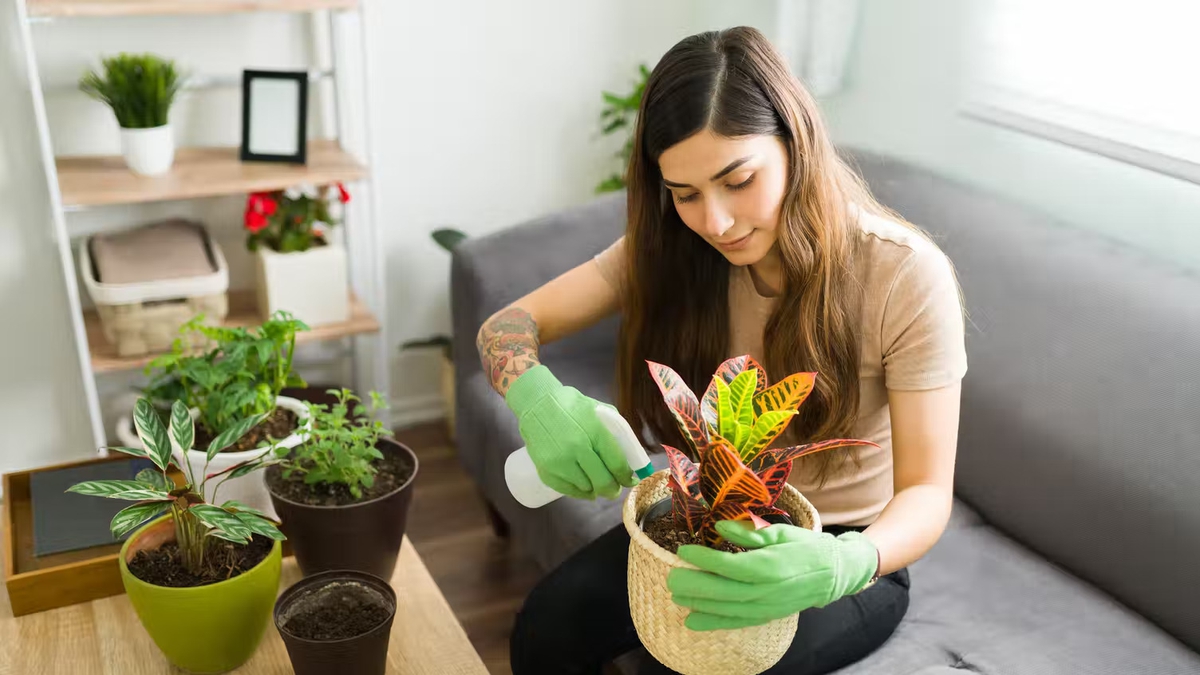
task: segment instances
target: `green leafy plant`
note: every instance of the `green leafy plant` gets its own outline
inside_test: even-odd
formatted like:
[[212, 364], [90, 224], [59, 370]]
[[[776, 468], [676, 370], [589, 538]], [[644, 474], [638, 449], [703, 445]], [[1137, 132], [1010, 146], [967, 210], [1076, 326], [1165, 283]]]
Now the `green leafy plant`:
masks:
[[[446, 359], [453, 359], [452, 341], [449, 335], [436, 335], [428, 338], [407, 341], [400, 346], [402, 350], [432, 347], [437, 347], [441, 349]], [[468, 238], [467, 234], [459, 230], [451, 228], [444, 228], [433, 231], [431, 236], [438, 245], [448, 252], [452, 252], [463, 241]]]
[[[143, 445], [142, 449], [118, 447], [109, 449], [151, 460], [156, 468], [140, 471], [134, 480], [106, 480], [81, 482], [70, 487], [67, 492], [137, 502], [115, 514], [110, 526], [114, 538], [119, 539], [147, 521], [170, 510], [184, 567], [194, 574], [200, 574], [211, 538], [216, 538], [247, 545], [255, 534], [279, 541], [285, 538], [274, 523], [263, 514], [234, 500], [215, 506], [220, 487], [227, 480], [241, 477], [265, 465], [260, 457], [213, 474], [208, 474], [208, 462], [220, 452], [236, 442], [262, 420], [264, 416], [252, 416], [236, 421], [219, 433], [207, 447], [203, 474], [195, 477], [190, 466], [186, 468], [185, 484], [177, 487], [168, 474], [168, 469], [172, 464], [172, 447], [183, 452], [194, 447], [195, 427], [186, 405], [176, 400], [171, 409], [169, 425], [165, 428], [149, 399], [140, 398], [135, 407], [134, 420], [136, 431]], [[208, 480], [221, 478], [212, 491], [212, 504], [203, 498]]]
[[796, 373], [769, 387], [766, 371], [748, 354], [721, 363], [700, 400], [673, 369], [647, 360], [651, 374], [686, 441], [691, 455], [664, 444], [669, 461], [673, 516], [677, 527], [700, 536], [708, 547], [718, 548], [722, 540], [714, 525], [719, 520], [750, 520], [757, 529], [769, 525], [763, 517], [788, 515], [775, 506], [791, 472], [793, 459], [834, 448], [876, 444], [866, 440], [836, 439], [782, 448], [769, 448], [789, 424], [814, 387], [816, 373]]
[[[143, 393], [154, 402], [181, 400], [189, 408], [198, 409], [198, 422], [210, 435], [229, 427], [238, 420], [269, 415], [280, 392], [286, 387], [304, 387], [306, 383], [293, 369], [296, 334], [309, 328], [286, 312], [279, 311], [260, 326], [247, 328], [204, 325], [202, 316], [197, 316], [180, 329], [181, 336], [174, 341], [172, 352], [158, 357], [148, 365], [147, 372], [158, 371]], [[216, 346], [201, 353], [193, 353], [190, 337], [197, 333]]]
[[334, 405], [308, 403], [313, 425], [307, 441], [293, 449], [280, 448], [276, 454], [282, 466], [285, 479], [301, 473], [306, 485], [322, 484], [344, 484], [355, 498], [362, 498], [363, 490], [372, 488], [377, 470], [372, 462], [383, 458], [383, 454], [376, 448], [378, 440], [393, 433], [379, 421], [368, 418], [376, 412], [387, 407], [379, 392], [370, 392], [371, 404], [369, 409], [348, 388], [327, 390], [338, 398]]
[[279, 191], [253, 193], [248, 195], [244, 218], [244, 226], [248, 233], [246, 243], [248, 250], [254, 253], [261, 245], [282, 253], [306, 251], [313, 247], [327, 245], [328, 230], [341, 222], [333, 217], [330, 207], [331, 201], [330, 191], [335, 189], [339, 203], [345, 204], [350, 201], [350, 194], [341, 182], [333, 186], [318, 188], [308, 185], [303, 185]]
[[91, 71], [84, 74], [79, 81], [79, 90], [111, 107], [120, 127], [128, 129], [152, 128], [164, 126], [169, 122], [169, 111], [182, 84], [181, 76], [173, 60], [164, 59], [152, 54], [134, 54], [123, 53], [102, 59], [102, 72]]
[[601, 135], [606, 136], [623, 131], [626, 135], [625, 145], [614, 155], [621, 160], [622, 171], [611, 174], [597, 185], [596, 193], [612, 192], [623, 189], [626, 185], [623, 175], [623, 170], [628, 164], [633, 148], [633, 133], [634, 123], [649, 76], [650, 71], [645, 64], [640, 64], [638, 68], [639, 75], [631, 92], [623, 96], [606, 91], [601, 93], [605, 104], [600, 115]]

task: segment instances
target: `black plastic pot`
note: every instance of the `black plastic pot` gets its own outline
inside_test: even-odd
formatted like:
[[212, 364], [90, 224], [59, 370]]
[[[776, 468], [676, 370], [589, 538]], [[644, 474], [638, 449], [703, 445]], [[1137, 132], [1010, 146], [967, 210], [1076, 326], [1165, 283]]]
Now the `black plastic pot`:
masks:
[[[395, 591], [383, 580], [373, 575], [352, 571], [329, 571], [304, 578], [285, 591], [275, 603], [274, 614], [275, 625], [284, 642], [296, 675], [383, 675], [386, 669], [388, 646], [396, 609]], [[307, 603], [314, 602], [322, 593], [337, 592], [330, 587], [343, 584], [359, 585], [378, 598], [389, 614], [384, 622], [357, 636], [343, 639], [325, 641], [302, 638], [289, 633], [285, 626], [293, 614]]]
[[[340, 506], [315, 506], [298, 503], [279, 496], [268, 488], [282, 531], [287, 537], [300, 570], [306, 576], [329, 570], [357, 570], [386, 580], [391, 578], [406, 529], [407, 516], [412, 497], [413, 485], [419, 472], [417, 457], [407, 446], [388, 439], [380, 439], [376, 447], [383, 453], [405, 453], [412, 463], [413, 473], [405, 483], [391, 493], [368, 501]], [[277, 467], [272, 467], [269, 472], [279, 471]]]
[[[639, 527], [644, 530], [647, 523], [671, 512], [672, 508], [672, 499], [668, 497], [653, 504], [645, 510], [638, 522]], [[762, 518], [768, 522], [774, 524], [782, 523], [792, 525], [792, 520], [787, 515], [769, 515]]]

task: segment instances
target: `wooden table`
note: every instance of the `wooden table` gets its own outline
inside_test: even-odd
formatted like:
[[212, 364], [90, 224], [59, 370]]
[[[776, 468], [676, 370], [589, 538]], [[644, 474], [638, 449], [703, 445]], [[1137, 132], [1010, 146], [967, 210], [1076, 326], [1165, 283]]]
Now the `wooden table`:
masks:
[[[141, 625], [126, 595], [121, 595], [14, 618], [4, 588], [0, 584], [0, 675], [177, 675]], [[391, 584], [397, 595], [398, 608], [390, 639], [387, 674], [392, 675], [488, 675], [486, 669], [416, 551], [406, 537]], [[254, 656], [234, 673], [242, 674], [285, 675], [293, 673], [285, 647], [271, 622]], [[288, 557], [283, 560], [281, 591], [301, 578], [294, 558]]]

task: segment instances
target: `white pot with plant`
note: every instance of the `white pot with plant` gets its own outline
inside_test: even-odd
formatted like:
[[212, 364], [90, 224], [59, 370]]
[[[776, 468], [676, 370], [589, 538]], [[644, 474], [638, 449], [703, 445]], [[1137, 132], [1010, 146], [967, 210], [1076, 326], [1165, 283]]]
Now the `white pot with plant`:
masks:
[[311, 327], [349, 320], [350, 312], [347, 255], [345, 249], [331, 241], [330, 229], [340, 222], [332, 215], [330, 191], [336, 189], [337, 202], [344, 207], [351, 197], [342, 183], [321, 188], [305, 185], [280, 191], [249, 194], [244, 217], [248, 250], [256, 255], [257, 286], [259, 309], [266, 317], [284, 310]]
[[113, 112], [120, 127], [122, 153], [128, 167], [136, 174], [149, 177], [167, 173], [173, 164], [175, 151], [173, 130], [169, 122], [169, 112], [182, 83], [174, 62], [151, 54], [121, 54], [102, 59], [102, 72], [90, 71], [79, 80], [79, 88], [88, 95], [108, 105]]
[[[215, 348], [198, 354], [184, 351], [179, 340], [174, 352], [156, 358], [148, 367], [157, 373], [143, 394], [158, 408], [160, 417], [165, 419], [167, 403], [182, 400], [195, 418], [197, 445], [206, 446], [219, 430], [228, 428], [237, 420], [255, 418], [258, 423], [213, 457], [194, 449], [186, 452], [186, 463], [192, 471], [224, 471], [251, 462], [272, 448], [292, 448], [306, 441], [311, 425], [307, 403], [279, 394], [285, 387], [303, 387], [307, 384], [292, 369], [296, 333], [308, 327], [282, 312], [260, 326], [249, 328], [211, 327], [194, 320], [182, 328], [183, 333], [198, 332], [216, 344]], [[246, 476], [241, 469], [234, 469], [223, 489], [224, 495], [274, 517], [274, 510], [261, 476]], [[121, 440], [129, 447], [139, 449], [141, 445], [136, 438]], [[118, 428], [127, 434], [132, 425], [123, 419]], [[184, 452], [176, 450], [175, 461], [184, 466]]]

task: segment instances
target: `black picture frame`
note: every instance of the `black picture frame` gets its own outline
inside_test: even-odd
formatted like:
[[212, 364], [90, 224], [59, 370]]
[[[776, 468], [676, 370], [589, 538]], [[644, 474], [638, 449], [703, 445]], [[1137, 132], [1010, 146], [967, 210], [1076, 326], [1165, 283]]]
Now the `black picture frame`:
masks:
[[[275, 162], [299, 164], [306, 164], [307, 157], [308, 71], [283, 71], [247, 69], [243, 71], [242, 86], [242, 137], [240, 155], [241, 161]], [[263, 151], [258, 140], [250, 137], [254, 133], [255, 107], [254, 96], [255, 82], [261, 80], [277, 80], [292, 81], [296, 83], [295, 113], [296, 117], [295, 138], [292, 152], [282, 152], [275, 149]]]

